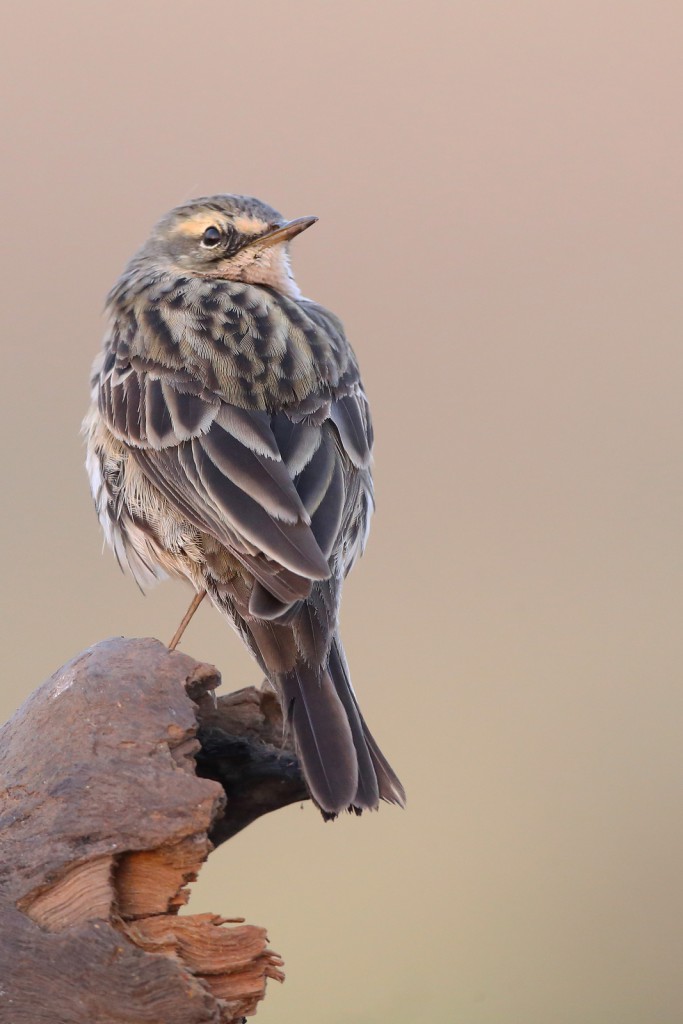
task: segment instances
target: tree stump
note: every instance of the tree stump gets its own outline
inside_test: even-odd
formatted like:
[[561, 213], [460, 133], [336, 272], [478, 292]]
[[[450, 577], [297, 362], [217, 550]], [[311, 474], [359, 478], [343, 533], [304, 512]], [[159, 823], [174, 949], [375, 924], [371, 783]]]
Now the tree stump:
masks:
[[262, 814], [308, 796], [295, 757], [284, 741], [281, 710], [275, 693], [249, 688], [215, 701], [212, 692], [220, 681], [217, 671], [153, 640], [113, 639], [84, 651], [35, 691], [0, 732], [0, 1022], [67, 1024], [232, 1024], [255, 1012], [268, 978], [282, 980], [281, 959], [267, 947], [266, 930], [214, 914], [178, 915], [188, 898], [187, 888], [211, 850]]

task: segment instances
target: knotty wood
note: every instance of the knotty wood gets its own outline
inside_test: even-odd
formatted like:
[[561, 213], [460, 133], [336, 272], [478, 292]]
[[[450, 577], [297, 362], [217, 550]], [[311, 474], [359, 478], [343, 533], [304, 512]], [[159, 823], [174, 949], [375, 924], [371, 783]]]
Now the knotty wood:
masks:
[[217, 671], [153, 640], [114, 639], [84, 651], [37, 690], [0, 731], [0, 1021], [16, 1024], [124, 1024], [232, 1024], [255, 1012], [269, 978], [282, 980], [281, 959], [268, 949], [265, 928], [230, 921], [218, 914], [177, 915], [188, 898], [188, 888], [211, 850], [262, 814], [307, 797], [296, 758], [285, 742], [280, 706], [274, 693], [249, 688], [215, 701], [212, 692], [220, 681]]

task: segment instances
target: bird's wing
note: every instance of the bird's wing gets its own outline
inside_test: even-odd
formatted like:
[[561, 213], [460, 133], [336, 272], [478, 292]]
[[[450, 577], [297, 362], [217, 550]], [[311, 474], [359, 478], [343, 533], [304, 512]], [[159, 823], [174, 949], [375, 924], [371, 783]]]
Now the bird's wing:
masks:
[[[143, 472], [184, 518], [228, 547], [278, 603], [271, 616], [278, 617], [283, 606], [309, 595], [312, 581], [325, 579], [338, 570], [333, 560], [341, 559], [343, 572], [353, 554], [354, 534], [363, 534], [372, 498], [369, 467], [372, 437], [367, 402], [357, 380], [340, 386], [335, 394], [314, 396], [278, 414], [237, 408], [177, 371], [157, 369], [152, 372], [132, 361], [118, 360], [101, 371], [98, 393], [100, 413], [114, 435], [125, 444]], [[268, 613], [261, 593], [263, 608], [254, 610], [257, 615]], [[350, 536], [341, 538], [342, 525]]]

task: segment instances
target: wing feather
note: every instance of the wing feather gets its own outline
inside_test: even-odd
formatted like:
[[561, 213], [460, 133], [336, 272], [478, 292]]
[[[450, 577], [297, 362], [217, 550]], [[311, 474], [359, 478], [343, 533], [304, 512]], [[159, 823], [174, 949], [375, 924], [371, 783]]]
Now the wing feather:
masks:
[[272, 418], [272, 428], [282, 459], [285, 463], [292, 477], [298, 476], [313, 457], [322, 440], [322, 434], [319, 426], [304, 421], [295, 423], [285, 412], [280, 412]]
[[331, 435], [326, 431], [321, 437], [321, 443], [311, 459], [296, 479], [296, 486], [300, 497], [309, 514], [313, 516], [325, 496], [333, 476], [337, 455]]
[[218, 402], [210, 403], [200, 396], [180, 391], [165, 380], [162, 384], [163, 397], [168, 408], [173, 427], [174, 442], [189, 440], [194, 437], [208, 430], [216, 415], [218, 408]]
[[218, 423], [244, 445], [261, 455], [269, 455], [275, 459], [281, 458], [280, 451], [270, 425], [270, 418], [267, 413], [255, 410], [244, 410], [223, 402], [216, 417]]
[[139, 356], [129, 360], [122, 354], [102, 367], [99, 383], [98, 408], [113, 434], [129, 446], [130, 454], [150, 481], [189, 523], [227, 547], [253, 574], [252, 615], [284, 621], [296, 615], [305, 597], [314, 603], [296, 628], [301, 649], [316, 659], [334, 627], [337, 584], [333, 582], [351, 561], [344, 535], [351, 526], [354, 558], [371, 509], [369, 467], [373, 437], [367, 402], [357, 377], [346, 378], [336, 391], [328, 385], [278, 412], [241, 408], [226, 402], [224, 394], [192, 377], [189, 371], [153, 364]]
[[335, 548], [343, 520], [346, 492], [343, 469], [340, 460], [336, 459], [333, 466], [333, 470], [324, 494], [311, 519], [311, 527], [317, 542], [327, 558], [331, 556]]
[[[148, 375], [144, 379], [145, 395], [146, 432], [149, 443], [153, 448], [158, 449], [178, 443], [178, 439], [174, 431], [172, 417], [165, 399], [161, 380], [153, 378]], [[120, 390], [115, 388], [114, 391]]]
[[146, 437], [142, 428], [143, 417], [141, 407], [142, 396], [139, 377], [137, 373], [131, 372], [120, 386], [125, 390], [126, 416], [124, 429], [128, 437], [133, 444], [140, 445]]
[[202, 483], [210, 496], [232, 526], [267, 555], [294, 572], [312, 579], [326, 579], [330, 573], [329, 566], [315, 539], [309, 526], [305, 522], [284, 523], [272, 517], [261, 504], [226, 477], [207, 455], [199, 439], [195, 439], [191, 442], [194, 461]]
[[371, 456], [370, 443], [366, 421], [365, 400], [361, 393], [341, 397], [331, 405], [331, 418], [338, 430], [343, 445], [355, 465], [359, 468], [364, 468], [369, 465]]
[[236, 485], [261, 504], [270, 515], [289, 523], [295, 523], [301, 519], [307, 523], [309, 518], [287, 469], [281, 460], [262, 455], [245, 446], [216, 424], [199, 442], [224, 477]]

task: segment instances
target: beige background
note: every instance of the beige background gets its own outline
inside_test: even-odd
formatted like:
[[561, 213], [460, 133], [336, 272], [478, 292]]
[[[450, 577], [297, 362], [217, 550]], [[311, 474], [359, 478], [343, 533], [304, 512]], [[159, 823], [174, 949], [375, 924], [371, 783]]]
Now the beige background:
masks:
[[[286, 956], [288, 981], [272, 990], [258, 1017], [264, 1024], [441, 1024], [679, 1024], [683, 1017], [681, 666], [683, 474], [681, 337], [683, 10], [679, 2], [497, 2], [147, 2], [8, 4], [2, 38], [4, 177], [2, 193], [2, 417], [3, 713], [8, 715], [35, 685], [78, 650], [111, 634], [171, 636], [189, 595], [170, 583], [143, 599], [102, 547], [83, 472], [79, 425], [85, 407], [90, 363], [100, 341], [102, 298], [153, 221], [176, 202], [216, 190], [260, 195], [290, 216], [316, 213], [321, 222], [295, 246], [295, 267], [304, 292], [339, 311], [360, 356], [376, 419], [378, 511], [368, 552], [347, 588], [342, 619], [355, 682], [370, 723], [407, 784], [410, 808], [324, 826], [311, 807], [290, 809], [256, 825], [212, 857], [195, 889], [193, 908], [223, 910], [268, 925], [273, 946]], [[218, 664], [233, 688], [258, 678], [231, 631], [206, 607], [186, 635], [185, 651]]]

